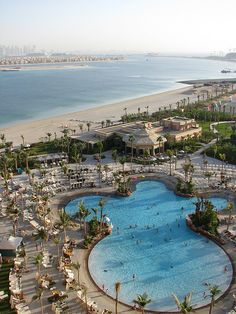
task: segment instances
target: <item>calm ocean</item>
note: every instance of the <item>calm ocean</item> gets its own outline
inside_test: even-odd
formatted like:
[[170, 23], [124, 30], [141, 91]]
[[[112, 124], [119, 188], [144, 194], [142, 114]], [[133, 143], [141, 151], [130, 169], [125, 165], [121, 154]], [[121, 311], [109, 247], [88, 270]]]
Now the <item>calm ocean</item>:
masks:
[[124, 61], [90, 63], [88, 66], [75, 69], [49, 70], [35, 70], [11, 72], [0, 72], [0, 127], [24, 120], [32, 120], [81, 110], [115, 102], [126, 99], [133, 98], [158, 92], [185, 86], [176, 82], [180, 80], [212, 78], [226, 78], [233, 77], [233, 74], [221, 74], [220, 71], [224, 68], [231, 68], [236, 70], [236, 64], [231, 63], [198, 59], [158, 57], [148, 57], [143, 55], [128, 56]]

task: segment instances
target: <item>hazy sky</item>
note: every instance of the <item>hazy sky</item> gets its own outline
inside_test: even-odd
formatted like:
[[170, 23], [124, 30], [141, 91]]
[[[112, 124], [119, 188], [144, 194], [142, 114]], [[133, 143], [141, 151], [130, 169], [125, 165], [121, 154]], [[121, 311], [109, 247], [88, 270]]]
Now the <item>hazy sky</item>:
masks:
[[0, 44], [7, 45], [35, 45], [39, 48], [59, 51], [64, 50], [97, 51], [151, 51], [165, 53], [190, 53], [199, 52], [226, 51], [236, 47], [235, 31], [236, 27], [236, 0], [101, 0], [0, 0]]

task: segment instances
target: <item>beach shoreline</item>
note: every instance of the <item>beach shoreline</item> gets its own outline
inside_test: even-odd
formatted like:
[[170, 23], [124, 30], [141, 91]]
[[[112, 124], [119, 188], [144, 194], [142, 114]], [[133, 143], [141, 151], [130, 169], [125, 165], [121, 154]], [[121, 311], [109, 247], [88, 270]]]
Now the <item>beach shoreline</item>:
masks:
[[127, 108], [127, 113], [137, 113], [139, 107], [142, 113], [148, 105], [149, 114], [156, 111], [161, 107], [164, 108], [164, 107], [169, 108], [169, 104], [175, 105], [177, 101], [188, 97], [193, 98], [197, 97], [193, 93], [193, 85], [187, 86], [172, 90], [149, 95], [117, 102], [111, 104], [94, 107], [83, 110], [50, 117], [37, 120], [33, 120], [18, 122], [12, 125], [0, 127], [0, 132], [5, 134], [7, 141], [13, 142], [13, 146], [22, 144], [21, 134], [25, 137], [25, 142], [30, 144], [36, 142], [45, 138], [47, 133], [52, 133], [53, 137], [55, 133], [58, 137], [62, 135], [61, 131], [66, 127], [75, 130], [79, 134], [79, 124], [84, 124], [84, 132], [87, 128], [86, 123], [91, 122], [91, 128], [101, 127], [101, 121], [111, 120], [113, 122], [118, 121], [124, 113], [124, 108]]

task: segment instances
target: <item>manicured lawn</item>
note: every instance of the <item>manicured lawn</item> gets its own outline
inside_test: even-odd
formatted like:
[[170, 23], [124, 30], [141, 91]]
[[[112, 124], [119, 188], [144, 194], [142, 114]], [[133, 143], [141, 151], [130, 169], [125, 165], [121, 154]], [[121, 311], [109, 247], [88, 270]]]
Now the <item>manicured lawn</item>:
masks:
[[212, 122], [206, 121], [207, 122], [201, 121], [202, 122], [197, 121], [197, 123], [198, 123], [201, 128], [202, 126], [202, 131], [210, 131], [210, 123]]
[[[10, 268], [14, 267], [12, 263], [6, 264], [8, 263], [3, 263], [1, 268], [0, 269], [0, 291], [3, 291], [9, 295], [10, 295], [9, 290], [9, 274]], [[7, 299], [3, 302], [0, 302], [0, 314], [15, 314], [15, 311], [10, 308], [9, 299]]]
[[231, 128], [232, 124], [220, 124], [216, 126], [216, 129], [220, 134], [222, 136], [225, 138], [229, 138], [232, 133], [232, 129]]
[[28, 151], [30, 155], [37, 155], [61, 152], [61, 149], [55, 145], [53, 141], [49, 142], [40, 142], [32, 145]]

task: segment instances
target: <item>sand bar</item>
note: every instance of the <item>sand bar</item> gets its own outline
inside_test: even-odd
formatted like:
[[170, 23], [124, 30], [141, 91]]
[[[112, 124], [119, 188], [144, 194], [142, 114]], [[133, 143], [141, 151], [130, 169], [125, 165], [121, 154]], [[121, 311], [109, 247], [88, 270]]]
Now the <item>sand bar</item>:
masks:
[[172, 104], [172, 109], [178, 100], [189, 97], [194, 99], [197, 97], [193, 93], [193, 86], [188, 86], [174, 90], [141, 97], [123, 101], [107, 105], [71, 113], [61, 115], [44, 119], [20, 122], [11, 126], [0, 128], [0, 132], [5, 134], [7, 141], [12, 141], [14, 146], [22, 143], [21, 135], [23, 135], [26, 143], [33, 143], [38, 141], [44, 137], [46, 137], [46, 133], [52, 133], [53, 136], [56, 131], [57, 136], [62, 136], [61, 132], [64, 127], [68, 127], [79, 132], [79, 124], [84, 123], [84, 130], [86, 130], [86, 124], [88, 121], [92, 123], [92, 128], [100, 126], [100, 122], [104, 120], [118, 121], [124, 113], [124, 108], [127, 108], [127, 113], [137, 113], [139, 107], [141, 111], [146, 111], [145, 107], [148, 106], [149, 113], [156, 111], [161, 107], [169, 108], [169, 104]]

